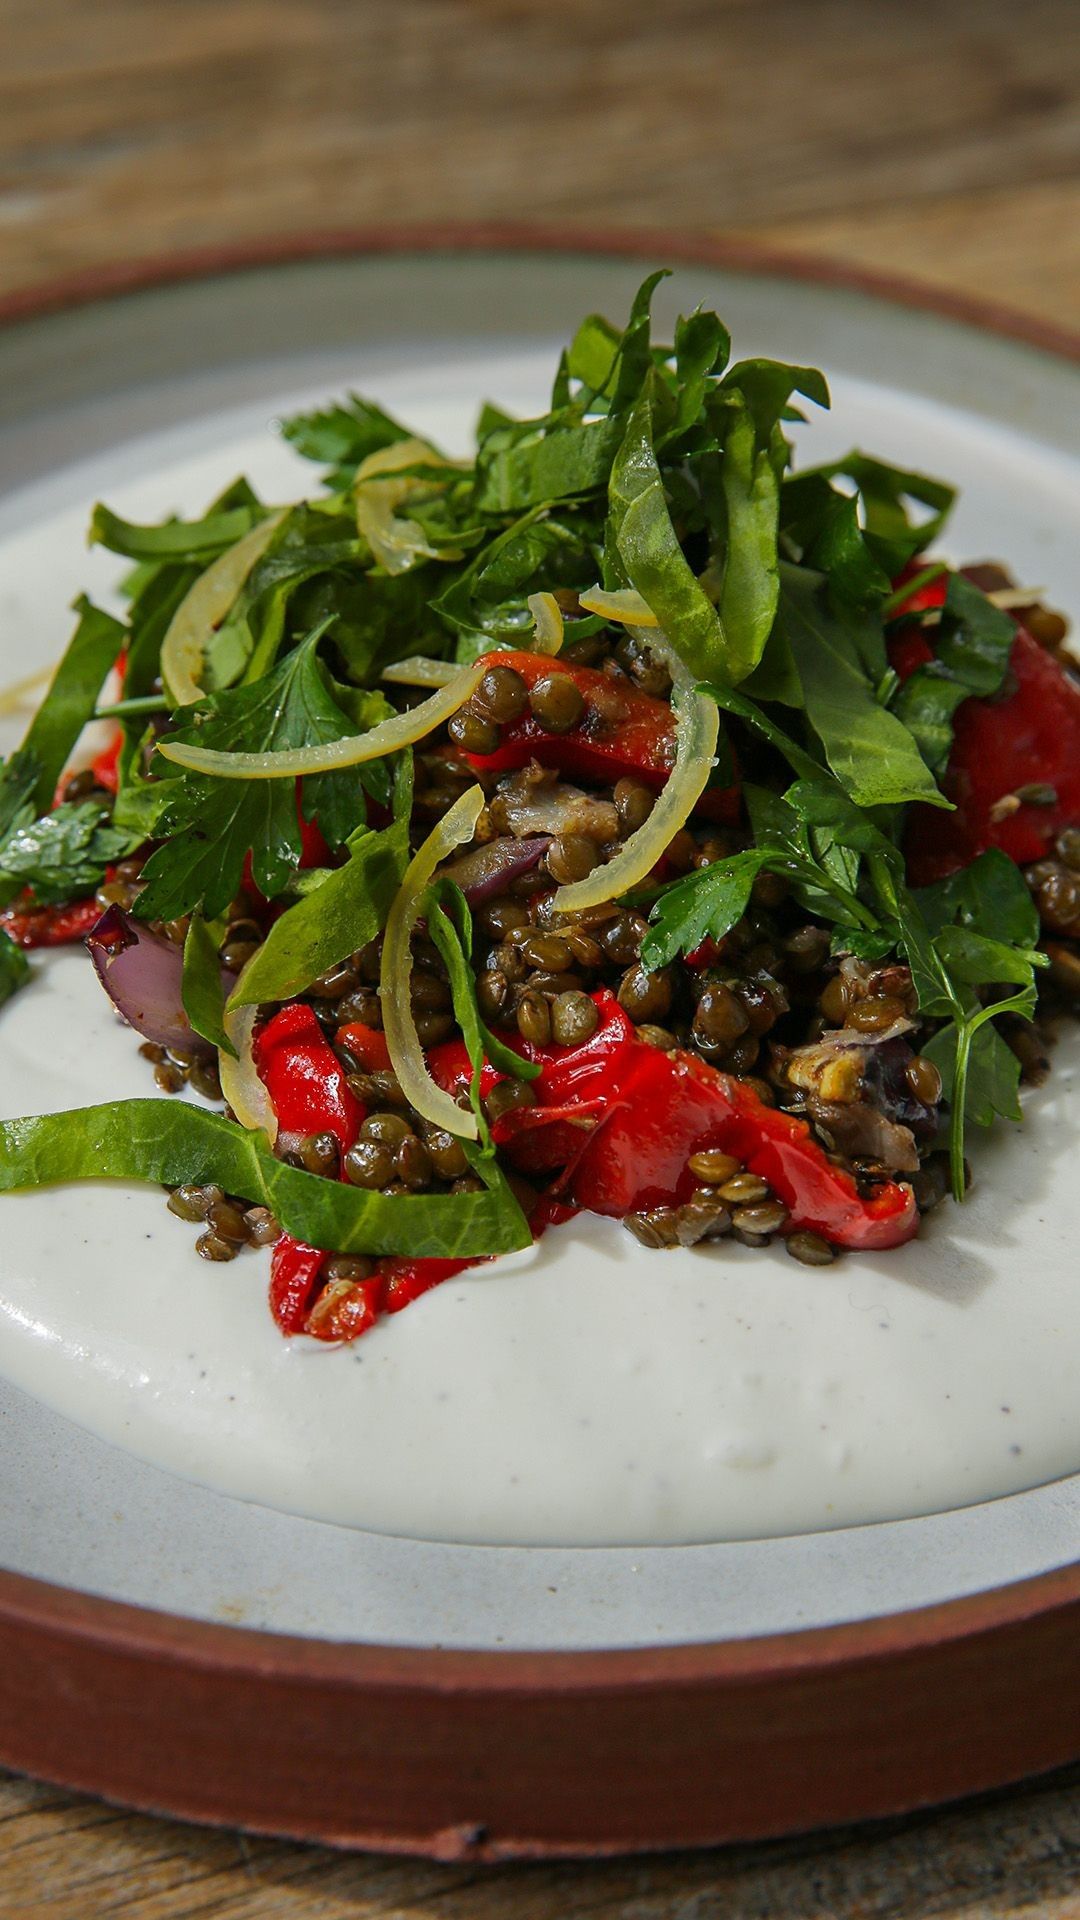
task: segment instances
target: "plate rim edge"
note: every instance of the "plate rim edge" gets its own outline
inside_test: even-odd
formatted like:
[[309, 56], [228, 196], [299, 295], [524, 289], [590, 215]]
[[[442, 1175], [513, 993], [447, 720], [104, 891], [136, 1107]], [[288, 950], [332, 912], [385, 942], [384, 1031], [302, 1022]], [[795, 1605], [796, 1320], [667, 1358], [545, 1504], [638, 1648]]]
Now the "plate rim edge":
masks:
[[[0, 1640], [43, 1635], [88, 1682], [96, 1659], [121, 1654], [165, 1668], [181, 1688], [200, 1676], [229, 1674], [257, 1689], [267, 1682], [322, 1690], [329, 1681], [348, 1695], [390, 1692], [402, 1705], [440, 1699], [555, 1700], [571, 1708], [586, 1695], [622, 1704], [674, 1688], [706, 1702], [765, 1685], [784, 1719], [784, 1696], [798, 1700], [799, 1681], [846, 1672], [879, 1706], [892, 1668], [914, 1656], [944, 1654], [955, 1671], [956, 1695], [942, 1707], [962, 1711], [973, 1674], [967, 1660], [1002, 1653], [1017, 1660], [1051, 1628], [1080, 1626], [1079, 1560], [1041, 1575], [928, 1606], [843, 1624], [749, 1638], [691, 1642], [674, 1646], [566, 1651], [451, 1650], [354, 1641], [340, 1642], [213, 1623], [109, 1598], [0, 1569]], [[315, 260], [415, 254], [522, 253], [653, 259], [832, 287], [989, 333], [1064, 361], [1080, 363], [1080, 328], [1059, 325], [993, 301], [910, 277], [759, 243], [751, 238], [644, 228], [607, 229], [505, 220], [361, 226], [276, 235], [96, 265], [0, 295], [0, 328], [29, 323], [54, 313], [190, 281]], [[362, 1823], [357, 1834], [310, 1827], [310, 1836], [390, 1846], [455, 1858], [508, 1857], [524, 1852], [582, 1851], [549, 1838], [489, 1844], [467, 1827], [405, 1840]], [[1053, 1744], [1068, 1711], [1060, 1693], [1047, 1712], [1044, 1744], [1021, 1765], [994, 1763], [951, 1791], [998, 1784], [1073, 1756]], [[31, 1722], [45, 1716], [41, 1695], [11, 1726], [19, 1751], [0, 1739], [8, 1763], [63, 1780], [66, 1769], [26, 1759]], [[941, 1795], [900, 1793], [880, 1780], [871, 1806], [827, 1811], [828, 1820], [896, 1810]], [[192, 1818], [214, 1819], [184, 1792], [169, 1791], [168, 1804]], [[708, 1836], [741, 1837], [785, 1830], [768, 1819]], [[89, 1779], [71, 1773], [68, 1784], [105, 1793], [97, 1767]], [[651, 1845], [696, 1837], [666, 1823]], [[130, 1781], [115, 1789], [130, 1804], [140, 1803]], [[1069, 1695], [1074, 1712], [1080, 1704], [1079, 1683]], [[263, 1830], [300, 1832], [288, 1823]]]

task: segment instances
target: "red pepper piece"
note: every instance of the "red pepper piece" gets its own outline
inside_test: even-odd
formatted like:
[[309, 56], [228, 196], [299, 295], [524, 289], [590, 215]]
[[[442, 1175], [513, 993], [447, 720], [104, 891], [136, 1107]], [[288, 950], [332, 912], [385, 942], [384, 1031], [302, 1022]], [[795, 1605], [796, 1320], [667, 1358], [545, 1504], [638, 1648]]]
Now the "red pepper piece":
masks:
[[[940, 786], [957, 810], [951, 814], [921, 806], [911, 808], [906, 831], [905, 852], [912, 883], [922, 886], [960, 869], [989, 847], [999, 848], [1022, 865], [1046, 856], [1063, 828], [1080, 824], [1080, 685], [1024, 628], [1019, 626], [1008, 664], [1016, 687], [1003, 700], [966, 700], [955, 715], [953, 748]], [[1049, 806], [1025, 803], [996, 817], [1000, 804], [1028, 785], [1048, 786], [1057, 797]]]
[[536, 1046], [528, 1042], [522, 1049], [526, 1057], [543, 1062], [543, 1072], [532, 1087], [544, 1105], [557, 1107], [610, 1098], [613, 1089], [621, 1086], [632, 1056], [639, 1047], [651, 1052], [637, 1037], [636, 1028], [611, 992], [604, 990], [592, 995], [599, 1014], [599, 1023], [588, 1040], [576, 1046]]
[[882, 1183], [867, 1200], [860, 1197], [851, 1175], [831, 1164], [803, 1121], [766, 1106], [747, 1085], [682, 1052], [664, 1053], [637, 1042], [632, 1067], [619, 1089], [620, 1101], [583, 1154], [569, 1189], [573, 1201], [591, 1212], [618, 1215], [685, 1201], [696, 1182], [686, 1166], [691, 1153], [719, 1147], [766, 1180], [790, 1211], [789, 1230], [811, 1230], [836, 1245], [867, 1250], [901, 1245], [917, 1231], [918, 1217], [911, 1189], [891, 1181]]
[[386, 1283], [384, 1307], [387, 1313], [396, 1313], [424, 1294], [467, 1268], [485, 1263], [479, 1260], [430, 1257], [424, 1258], [391, 1257], [383, 1261], [383, 1273]]
[[[790, 1230], [811, 1229], [837, 1245], [870, 1249], [899, 1245], [917, 1231], [918, 1217], [910, 1187], [883, 1182], [867, 1200], [860, 1197], [852, 1177], [830, 1163], [805, 1122], [766, 1106], [750, 1087], [683, 1052], [664, 1053], [639, 1040], [627, 1015], [608, 991], [592, 995], [601, 1019], [591, 1038], [575, 1047], [542, 1047], [518, 1042], [518, 1051], [543, 1064], [542, 1074], [531, 1084], [538, 1106], [513, 1111], [496, 1123], [518, 1165], [537, 1172], [569, 1160], [564, 1195], [578, 1207], [614, 1216], [684, 1201], [696, 1182], [686, 1168], [690, 1155], [708, 1146], [730, 1152], [767, 1181], [791, 1211]], [[452, 1092], [468, 1082], [468, 1060], [463, 1047], [451, 1042], [428, 1055], [433, 1075]], [[484, 1092], [503, 1078], [485, 1063]], [[585, 1118], [597, 1122], [588, 1134], [567, 1123]]]
[[275, 1244], [271, 1256], [270, 1306], [275, 1321], [284, 1334], [306, 1333], [325, 1342], [339, 1343], [357, 1338], [374, 1324], [384, 1305], [385, 1283], [382, 1273], [352, 1284], [333, 1296], [325, 1307], [320, 1298], [323, 1268], [330, 1255], [283, 1234]]
[[271, 1274], [269, 1298], [273, 1318], [284, 1334], [302, 1333], [311, 1299], [328, 1255], [283, 1233], [273, 1247], [271, 1255]]
[[[618, 1063], [635, 1042], [635, 1029], [612, 994], [593, 995], [600, 1014], [600, 1023], [588, 1041], [578, 1046], [536, 1046], [510, 1030], [500, 1035], [504, 1042], [525, 1058], [542, 1064], [542, 1075], [529, 1083], [538, 1104], [510, 1110], [492, 1125], [492, 1136], [523, 1173], [546, 1173], [576, 1163], [588, 1134], [603, 1116], [610, 1102], [612, 1078]], [[428, 1069], [439, 1086], [455, 1096], [471, 1086], [472, 1066], [463, 1041], [450, 1041], [432, 1049], [427, 1056]], [[479, 1087], [483, 1098], [506, 1076], [484, 1060]]]
[[[586, 702], [580, 723], [567, 734], [555, 735], [545, 730], [530, 712], [503, 728], [499, 748], [491, 755], [464, 754], [469, 764], [480, 771], [499, 772], [523, 766], [532, 758], [564, 772], [607, 783], [630, 775], [658, 789], [666, 782], [675, 758], [675, 724], [670, 705], [602, 672], [531, 653], [501, 651], [493, 658], [518, 673], [530, 690], [542, 676], [554, 671], [570, 678]], [[740, 788], [735, 787], [708, 790], [699, 809], [713, 819], [736, 820], [740, 808]]]
[[609, 1100], [598, 1098], [561, 1106], [542, 1105], [510, 1109], [491, 1124], [493, 1142], [504, 1149], [519, 1172], [530, 1176], [561, 1172], [560, 1188], [568, 1182], [594, 1131], [610, 1109]]
[[[397, 1312], [425, 1293], [468, 1268], [488, 1263], [483, 1259], [459, 1259], [391, 1257], [383, 1261], [382, 1268], [386, 1283], [384, 1310], [388, 1313]], [[560, 1224], [573, 1217], [575, 1209], [548, 1195], [541, 1195], [530, 1216], [534, 1239], [539, 1239], [549, 1225]]]
[[471, 765], [483, 770], [500, 771], [523, 765], [532, 758], [600, 780], [610, 781], [621, 773], [634, 774], [659, 788], [669, 775], [675, 755], [674, 722], [670, 706], [599, 671], [526, 652], [501, 651], [492, 658], [517, 672], [530, 690], [543, 677], [552, 672], [567, 675], [586, 701], [582, 721], [568, 733], [557, 736], [545, 730], [530, 712], [503, 728], [500, 746], [491, 756], [465, 755]]
[[353, 1282], [346, 1287], [321, 1297], [307, 1315], [303, 1330], [314, 1338], [339, 1344], [353, 1340], [370, 1330], [384, 1309], [386, 1288], [384, 1276], [379, 1273], [365, 1280]]
[[347, 1085], [345, 1070], [326, 1039], [311, 1007], [298, 1002], [284, 1006], [258, 1034], [254, 1044], [255, 1065], [267, 1089], [281, 1128], [290, 1133], [330, 1132], [337, 1139], [343, 1154], [353, 1145], [366, 1113]]
[[41, 907], [24, 907], [12, 906], [0, 913], [0, 927], [18, 946], [28, 949], [52, 947], [84, 939], [101, 916], [101, 909], [94, 897], [62, 905]]
[[[472, 1064], [463, 1040], [451, 1040], [432, 1048], [426, 1056], [428, 1068], [437, 1085], [453, 1096], [470, 1089], [472, 1080]], [[505, 1076], [485, 1059], [482, 1065], [480, 1081], [480, 1097], [485, 1097]], [[525, 1057], [528, 1045], [515, 1034], [507, 1032], [501, 1035], [505, 1043]]]
[[[254, 1040], [254, 1059], [283, 1131], [299, 1134], [327, 1131], [337, 1139], [343, 1155], [356, 1139], [366, 1111], [348, 1087], [344, 1069], [309, 1006], [296, 1002], [283, 1006]], [[320, 1283], [328, 1254], [284, 1235], [274, 1245], [271, 1261], [270, 1304], [276, 1323], [288, 1334], [304, 1332], [328, 1342], [356, 1338], [373, 1324], [381, 1308], [382, 1276], [354, 1283], [331, 1299], [327, 1309], [319, 1311]]]
[[[1021, 865], [1044, 857], [1063, 828], [1080, 823], [1080, 683], [1019, 624], [1008, 663], [1014, 687], [1004, 698], [967, 700], [957, 709], [949, 763], [940, 784], [956, 810], [951, 814], [925, 806], [911, 807], [903, 847], [912, 884], [923, 886], [957, 871], [990, 847], [997, 847]], [[924, 635], [901, 632], [890, 644], [890, 661], [902, 680], [934, 657]], [[996, 818], [1000, 803], [1030, 784], [1052, 788], [1058, 798], [1052, 805], [1022, 804]], [[944, 605], [948, 582], [940, 577], [904, 602], [904, 610]]]
[[684, 956], [685, 966], [694, 969], [699, 969], [714, 965], [720, 959], [721, 951], [720, 946], [711, 936], [707, 936], [698, 946]]
[[384, 1071], [389, 1069], [391, 1064], [388, 1046], [383, 1031], [361, 1022], [351, 1022], [337, 1030], [337, 1044], [345, 1049], [354, 1057], [361, 1068], [368, 1072]]

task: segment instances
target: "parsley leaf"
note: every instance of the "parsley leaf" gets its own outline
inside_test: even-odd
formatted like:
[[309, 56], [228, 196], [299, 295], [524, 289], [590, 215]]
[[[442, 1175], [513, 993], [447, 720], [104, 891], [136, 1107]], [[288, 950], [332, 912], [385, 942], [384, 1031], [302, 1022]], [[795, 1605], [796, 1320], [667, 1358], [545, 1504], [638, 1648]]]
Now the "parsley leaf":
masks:
[[409, 437], [408, 430], [372, 402], [351, 392], [340, 404], [292, 416], [279, 423], [282, 436], [306, 459], [334, 468], [330, 483], [336, 487], [349, 485], [361, 461], [372, 453]]
[[781, 592], [778, 619], [800, 677], [807, 719], [821, 742], [830, 767], [859, 806], [879, 806], [921, 800], [937, 806], [948, 806], [906, 725], [879, 703], [870, 669], [886, 668], [880, 623], [852, 613], [841, 614], [826, 603], [824, 575], [781, 562]]
[[[158, 831], [167, 836], [143, 869], [144, 889], [135, 908], [141, 918], [172, 920], [200, 906], [210, 918], [222, 911], [237, 893], [249, 853], [255, 885], [270, 898], [280, 893], [300, 860], [301, 840], [295, 782], [281, 779], [223, 780], [189, 773], [169, 783], [170, 794]], [[230, 751], [277, 751], [336, 740], [354, 731], [350, 718], [334, 698], [317, 650], [326, 628], [318, 628], [274, 670], [253, 684], [228, 690], [209, 699], [177, 738]], [[329, 842], [341, 845], [365, 813], [360, 770], [344, 769], [305, 780], [302, 801], [305, 819], [317, 819]]]
[[641, 945], [641, 963], [650, 973], [666, 966], [680, 953], [691, 953], [708, 937], [720, 941], [737, 923], [746, 911], [756, 878], [763, 871], [784, 866], [787, 858], [782, 849], [763, 844], [730, 856], [677, 881], [663, 891], [652, 909], [649, 926]]
[[129, 833], [114, 827], [98, 802], [66, 803], [37, 820], [31, 807], [24, 808], [0, 845], [0, 876], [17, 891], [29, 887], [38, 905], [58, 904], [92, 892], [102, 882], [107, 866], [131, 853], [140, 841]]

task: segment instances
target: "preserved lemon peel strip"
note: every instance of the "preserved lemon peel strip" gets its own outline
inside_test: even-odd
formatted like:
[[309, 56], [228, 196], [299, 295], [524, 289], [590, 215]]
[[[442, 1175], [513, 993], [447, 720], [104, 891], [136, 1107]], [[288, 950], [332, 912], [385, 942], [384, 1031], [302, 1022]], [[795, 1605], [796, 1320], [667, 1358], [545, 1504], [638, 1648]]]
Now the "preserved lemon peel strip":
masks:
[[659, 628], [659, 621], [640, 594], [631, 589], [607, 591], [597, 585], [578, 595], [582, 609], [619, 624], [647, 628], [651, 630]]
[[426, 442], [412, 438], [376, 450], [360, 463], [353, 483], [357, 529], [370, 546], [375, 558], [389, 575], [404, 572], [418, 559], [456, 560], [462, 557], [460, 550], [432, 547], [419, 523], [397, 515], [397, 509], [417, 488], [415, 473], [388, 478], [402, 468], [429, 465], [445, 467], [450, 463]]
[[32, 697], [45, 689], [55, 672], [57, 666], [53, 664], [9, 685], [0, 692], [0, 718], [15, 714], [32, 702]]
[[418, 655], [413, 655], [393, 663], [382, 670], [381, 678], [384, 682], [408, 686], [439, 687], [448, 685], [460, 670], [454, 663]]
[[228, 752], [166, 739], [160, 742], [157, 749], [166, 759], [191, 770], [221, 778], [240, 779], [290, 778], [338, 770], [380, 758], [420, 740], [453, 715], [470, 698], [486, 668], [486, 660], [455, 670], [454, 679], [418, 706], [379, 723], [365, 733], [346, 736], [338, 741], [276, 752]]
[[707, 784], [715, 758], [719, 727], [719, 712], [714, 702], [696, 691], [696, 680], [661, 629], [641, 630], [631, 626], [630, 631], [663, 660], [673, 682], [672, 704], [676, 719], [674, 763], [666, 783], [646, 821], [625, 842], [613, 859], [581, 880], [559, 887], [552, 902], [557, 912], [574, 913], [611, 901], [642, 882], [652, 871], [677, 832], [685, 825]]
[[254, 1029], [259, 1009], [255, 1006], [244, 1006], [233, 1012], [225, 1011], [223, 1024], [227, 1036], [236, 1050], [236, 1058], [218, 1048], [218, 1070], [224, 1098], [242, 1126], [251, 1131], [264, 1130], [272, 1147], [277, 1139], [278, 1123], [269, 1094], [256, 1069], [253, 1052]]
[[174, 614], [162, 644], [160, 660], [162, 680], [169, 698], [179, 706], [191, 705], [203, 697], [200, 681], [207, 643], [226, 618], [258, 559], [262, 556], [289, 509], [283, 508], [258, 523], [250, 532], [214, 560], [196, 580]]
[[557, 656], [563, 644], [565, 628], [562, 611], [554, 595], [548, 591], [528, 595], [526, 603], [534, 621], [533, 651]]
[[475, 1114], [458, 1106], [454, 1099], [431, 1078], [412, 1014], [409, 986], [412, 970], [411, 937], [420, 915], [423, 896], [438, 866], [447, 856], [472, 838], [485, 801], [480, 785], [468, 789], [437, 824], [411, 860], [387, 918], [380, 969], [379, 991], [384, 1032], [393, 1069], [404, 1096], [420, 1115], [456, 1137], [477, 1140], [479, 1130]]

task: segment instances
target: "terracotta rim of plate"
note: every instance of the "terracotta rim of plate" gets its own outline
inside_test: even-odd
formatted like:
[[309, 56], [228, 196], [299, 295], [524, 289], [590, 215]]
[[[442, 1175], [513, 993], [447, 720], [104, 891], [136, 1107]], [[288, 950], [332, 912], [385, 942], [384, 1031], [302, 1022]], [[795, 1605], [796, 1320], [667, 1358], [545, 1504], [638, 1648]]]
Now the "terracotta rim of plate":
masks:
[[[1080, 1755], [1080, 1563], [1033, 1579], [928, 1608], [842, 1626], [740, 1641], [582, 1653], [460, 1652], [335, 1643], [216, 1625], [144, 1609], [0, 1571], [0, 1763], [149, 1811], [345, 1845], [470, 1860], [609, 1853], [742, 1840], [888, 1814], [1003, 1785]], [[417, 253], [572, 253], [696, 264], [835, 287], [924, 311], [1080, 363], [1080, 333], [955, 291], [738, 240], [644, 230], [609, 232], [499, 222], [357, 229], [268, 239], [89, 269], [0, 298], [0, 325], [12, 325], [85, 304], [201, 278], [325, 258]]]

